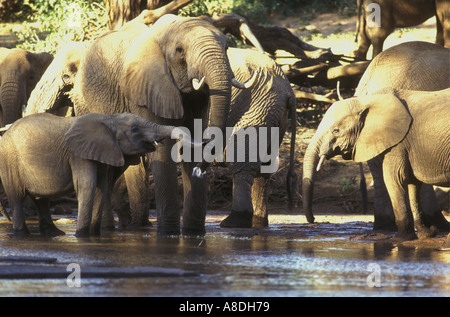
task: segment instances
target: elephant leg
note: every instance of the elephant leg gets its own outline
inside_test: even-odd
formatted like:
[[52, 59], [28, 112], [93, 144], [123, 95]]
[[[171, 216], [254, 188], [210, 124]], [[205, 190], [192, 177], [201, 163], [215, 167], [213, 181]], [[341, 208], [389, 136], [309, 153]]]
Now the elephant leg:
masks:
[[426, 184], [422, 184], [420, 194], [420, 207], [422, 211], [423, 209], [424, 223], [428, 226], [433, 226], [444, 232], [448, 232], [450, 228], [449, 223], [445, 218], [442, 213], [439, 204], [437, 196], [432, 185]]
[[52, 237], [61, 235], [65, 235], [65, 233], [57, 228], [54, 223], [51, 217], [50, 210], [50, 199], [44, 198], [37, 198], [39, 199], [34, 198], [33, 200], [35, 204], [38, 211], [39, 217], [39, 230], [41, 235], [46, 236]]
[[233, 188], [232, 209], [230, 215], [223, 220], [220, 224], [221, 227], [232, 228], [251, 228], [252, 226], [253, 213], [252, 196], [252, 187], [254, 179], [253, 175], [249, 172], [240, 170], [239, 172], [233, 174]]
[[176, 163], [171, 159], [171, 149], [175, 142], [176, 141], [166, 139], [163, 144], [159, 145], [156, 151], [155, 151], [150, 154], [151, 162], [151, 169], [154, 179], [155, 200], [157, 212], [157, 234], [167, 234], [171, 235], [180, 233], [180, 207], [178, 199], [178, 180]]
[[72, 171], [74, 186], [77, 195], [78, 203], [77, 230], [76, 231], [75, 236], [80, 237], [85, 237], [89, 236], [92, 219], [92, 214], [94, 202], [94, 198], [96, 194], [97, 186], [97, 166], [86, 159], [76, 164], [72, 165]]
[[407, 171], [401, 171], [401, 168], [397, 168], [395, 164], [390, 164], [385, 160], [383, 163], [383, 176], [386, 182], [386, 187], [393, 206], [397, 228], [397, 237], [408, 240], [415, 239], [416, 237], [414, 229], [414, 221], [412, 213], [409, 207], [409, 201], [408, 197], [407, 186], [404, 181], [398, 178], [401, 173], [405, 173]]
[[436, 38], [435, 43], [439, 45], [444, 46], [445, 43], [444, 38], [444, 33], [443, 26], [441, 22], [440, 17], [439, 15], [436, 15]]
[[[391, 201], [385, 185], [383, 177], [382, 164], [383, 160], [381, 156], [367, 162], [373, 177], [374, 187], [374, 230], [380, 230], [395, 231], [396, 229], [394, 214]], [[449, 229], [449, 224], [440, 211], [435, 193], [432, 186], [424, 183], [421, 187], [421, 192], [420, 207], [423, 211], [425, 223], [430, 226], [432, 225], [443, 231], [447, 232]]]
[[142, 159], [140, 164], [129, 166], [125, 172], [125, 177], [129, 200], [131, 216], [131, 221], [127, 228], [139, 228], [143, 226], [149, 226], [150, 223], [148, 219], [150, 206], [149, 198], [149, 188], [146, 167]]
[[102, 212], [105, 206], [106, 198], [108, 196], [106, 192], [104, 191], [108, 189], [97, 187], [95, 191], [93, 204], [92, 207], [92, 218], [91, 223], [89, 229], [89, 235], [94, 236], [100, 236], [101, 234], [102, 218]]
[[366, 59], [367, 57], [367, 53], [370, 47], [371, 43], [370, 39], [367, 36], [365, 30], [361, 29], [359, 36], [360, 38], [358, 48], [355, 53], [355, 57], [356, 57], [360, 59]]
[[373, 177], [374, 189], [374, 223], [373, 230], [381, 230], [394, 231], [397, 229], [396, 227], [394, 215], [390, 198], [384, 183], [382, 166], [383, 158], [379, 156], [367, 162]]
[[184, 193], [183, 214], [183, 220], [182, 233], [185, 235], [205, 235], [205, 221], [207, 205], [208, 191], [208, 186], [207, 177], [198, 178], [192, 176], [192, 171], [196, 163], [183, 163], [182, 167], [183, 189]]
[[267, 185], [271, 174], [265, 173], [267, 174], [262, 174], [255, 178], [253, 183], [252, 190], [252, 199], [254, 210], [252, 224], [253, 227], [267, 227], [268, 225], [267, 200], [268, 200], [267, 189]]
[[[111, 199], [111, 209], [115, 210], [118, 216], [119, 222], [119, 229], [125, 229], [131, 222], [131, 215], [130, 204], [127, 198], [127, 186], [124, 175], [121, 175], [114, 185], [112, 194]], [[104, 209], [107, 210], [107, 208]]]
[[12, 206], [13, 228], [13, 232], [15, 236], [23, 236], [28, 235], [30, 234], [25, 222], [25, 214], [23, 210], [23, 200], [21, 199], [12, 199], [8, 195], [10, 205]]
[[101, 230], [104, 231], [114, 231], [115, 229], [114, 217], [113, 212], [112, 202], [111, 200], [107, 200], [104, 205], [103, 212], [102, 210], [101, 226]]
[[2, 179], [2, 183], [10, 206], [11, 206], [11, 210], [13, 225], [13, 234], [16, 236], [24, 236], [29, 235], [29, 231], [26, 225], [25, 220], [25, 214], [23, 209], [23, 205], [25, 197], [19, 194], [15, 188], [16, 184], [8, 176]]
[[421, 194], [421, 190], [422, 184], [419, 182], [416, 183], [408, 184], [408, 192], [411, 210], [414, 218], [414, 223], [417, 230], [417, 234], [419, 238], [426, 238], [436, 236], [437, 230], [435, 227], [429, 228], [425, 225], [424, 220], [424, 216], [421, 210], [420, 203]]

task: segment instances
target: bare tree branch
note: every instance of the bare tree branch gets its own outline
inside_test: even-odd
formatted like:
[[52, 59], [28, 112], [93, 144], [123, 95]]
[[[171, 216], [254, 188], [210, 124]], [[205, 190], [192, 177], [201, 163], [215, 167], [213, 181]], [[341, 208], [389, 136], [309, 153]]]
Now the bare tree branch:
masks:
[[176, 0], [169, 3], [162, 7], [156, 9], [150, 10], [147, 9], [142, 11], [140, 15], [131, 21], [139, 22], [149, 25], [154, 23], [161, 17], [166, 14], [178, 12], [177, 11], [181, 8], [194, 1], [192, 0]]

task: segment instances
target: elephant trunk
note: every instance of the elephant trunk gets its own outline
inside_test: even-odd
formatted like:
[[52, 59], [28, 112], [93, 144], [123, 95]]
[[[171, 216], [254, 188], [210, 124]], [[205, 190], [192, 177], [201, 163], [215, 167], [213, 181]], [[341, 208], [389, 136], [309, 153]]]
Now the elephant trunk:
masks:
[[57, 110], [63, 106], [62, 102], [60, 102], [66, 91], [67, 90], [63, 90], [64, 84], [61, 78], [57, 76], [56, 77], [52, 71], [47, 71], [43, 76], [34, 89], [30, 95], [24, 115], [25, 116], [35, 113], [42, 112], [53, 111]]
[[9, 81], [2, 83], [0, 93], [1, 97], [0, 102], [2, 109], [3, 115], [3, 119], [2, 126], [12, 123], [21, 118], [22, 114], [22, 108], [26, 103], [26, 90], [24, 85], [19, 83], [16, 81]]
[[318, 138], [314, 138], [308, 147], [305, 153], [303, 164], [302, 194], [303, 198], [303, 208], [308, 222], [313, 223], [315, 219], [312, 212], [312, 206], [315, 177], [317, 170], [316, 171], [320, 159], [319, 154], [322, 141]]
[[184, 145], [196, 147], [202, 147], [202, 143], [198, 143], [193, 141], [187, 133], [181, 129], [177, 127], [168, 125], [163, 125], [148, 121], [146, 124], [146, 128], [150, 129], [151, 131], [164, 138], [174, 138], [179, 139], [182, 143]]
[[205, 47], [204, 43], [198, 47], [198, 54], [193, 54], [198, 56], [204, 66], [200, 71], [205, 77], [205, 82], [209, 88], [209, 99], [210, 105], [208, 123], [208, 127], [219, 127], [224, 133], [227, 123], [231, 100], [231, 84], [232, 72], [225, 52], [219, 47], [211, 45], [211, 47]]

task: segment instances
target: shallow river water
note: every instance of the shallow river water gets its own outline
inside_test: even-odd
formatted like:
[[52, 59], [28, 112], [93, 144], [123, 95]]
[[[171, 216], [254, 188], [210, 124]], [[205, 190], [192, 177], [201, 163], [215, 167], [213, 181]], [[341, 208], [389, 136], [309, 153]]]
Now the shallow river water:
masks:
[[[302, 215], [270, 215], [270, 227], [262, 229], [221, 229], [218, 222], [227, 214], [215, 211], [207, 217], [207, 234], [203, 237], [158, 236], [154, 227], [144, 231], [133, 232], [129, 231], [106, 233], [99, 238], [81, 239], [74, 238], [75, 222], [73, 218], [55, 218], [57, 227], [66, 232], [65, 237], [43, 238], [34, 233], [28, 238], [16, 238], [11, 236], [12, 224], [2, 219], [0, 225], [0, 296], [237, 296], [275, 297], [306, 296], [450, 296], [450, 245], [445, 235], [421, 241], [398, 243], [390, 233], [376, 233], [372, 231], [373, 216], [343, 215], [317, 215], [315, 224], [307, 224]], [[37, 232], [36, 222], [29, 221], [30, 231]]]

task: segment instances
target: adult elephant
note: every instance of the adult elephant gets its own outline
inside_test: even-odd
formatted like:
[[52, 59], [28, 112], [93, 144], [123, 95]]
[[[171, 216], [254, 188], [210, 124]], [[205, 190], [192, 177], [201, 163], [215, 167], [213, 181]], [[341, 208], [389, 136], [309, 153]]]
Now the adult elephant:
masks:
[[[228, 125], [234, 129], [227, 142], [226, 148], [235, 146], [234, 142], [237, 138], [238, 145], [234, 156], [226, 159], [230, 171], [233, 175], [233, 181], [232, 210], [229, 216], [220, 223], [220, 227], [239, 227], [244, 228], [268, 226], [267, 201], [267, 185], [272, 173], [278, 169], [278, 149], [287, 128], [289, 115], [293, 124], [291, 139], [290, 165], [288, 175], [288, 182], [293, 173], [294, 147], [295, 147], [296, 99], [289, 82], [280, 67], [270, 58], [265, 55], [253, 50], [229, 48], [227, 53], [233, 71], [237, 79], [244, 80], [252, 76], [252, 72], [257, 74], [254, 84], [250, 89], [243, 90], [232, 87], [232, 94], [231, 107], [228, 119]], [[246, 152], [244, 158], [238, 161], [238, 150]], [[249, 137], [243, 142], [245, 135]], [[276, 135], [270, 135], [276, 131]]]
[[383, 49], [383, 44], [386, 38], [397, 28], [414, 26], [422, 23], [435, 15], [436, 17], [436, 43], [443, 46], [450, 48], [450, 2], [447, 0], [357, 0], [358, 12], [357, 33], [356, 38], [360, 37], [358, 50], [355, 53], [356, 57], [365, 59], [370, 46], [373, 45], [373, 58], [379, 54]]
[[73, 88], [75, 80], [75, 76], [78, 74], [78, 70], [80, 66], [81, 58], [85, 52], [88, 44], [83, 42], [69, 42], [64, 45], [55, 55], [53, 60], [45, 71], [29, 97], [24, 115], [27, 115], [40, 112], [46, 112], [50, 110], [55, 114], [65, 114], [69, 107], [73, 107], [73, 104], [69, 97], [69, 93]]
[[0, 125], [3, 126], [10, 124], [22, 117], [22, 108], [26, 103], [32, 91], [46, 69], [53, 59], [52, 55], [46, 52], [38, 53], [18, 48], [10, 49], [0, 47]]
[[[435, 44], [424, 42], [407, 42], [388, 49], [377, 56], [371, 63], [361, 79], [354, 96], [364, 96], [371, 95], [383, 88], [405, 89], [409, 90], [432, 91], [440, 90], [450, 87], [450, 50]], [[381, 156], [368, 162], [374, 181], [374, 214], [375, 218], [374, 229], [381, 229], [390, 230], [395, 229], [394, 215], [392, 205], [383, 180], [382, 163]], [[309, 145], [305, 153], [303, 168], [303, 204], [306, 217], [309, 222], [314, 222], [314, 217], [312, 213], [312, 207], [313, 191], [317, 166], [319, 161], [319, 149], [323, 142], [320, 137], [315, 137]], [[424, 196], [422, 205], [429, 222], [442, 230], [449, 230], [449, 225], [438, 209], [435, 196], [431, 186], [424, 185], [422, 191]]]
[[[205, 127], [218, 127], [225, 132], [231, 97], [231, 85], [235, 81], [226, 54], [226, 37], [208, 22], [197, 18], [184, 18], [171, 15], [167, 15], [159, 19], [151, 28], [139, 23], [131, 22], [118, 31], [112, 31], [100, 37], [90, 44], [83, 56], [71, 95], [74, 105], [75, 114], [80, 115], [90, 112], [108, 113], [129, 112], [140, 115], [156, 123], [186, 126], [193, 131], [194, 118], [202, 118]], [[171, 149], [175, 142], [171, 140], [166, 142], [150, 155], [150, 165], [154, 177], [158, 227], [158, 234], [178, 234], [180, 230], [180, 209], [178, 200], [176, 163], [171, 159]], [[183, 234], [203, 234], [207, 200], [207, 187], [206, 180], [192, 179], [192, 170], [195, 163], [185, 162], [182, 166], [184, 192], [183, 215]], [[125, 178], [135, 181], [137, 172], [128, 169], [125, 174]], [[205, 83], [202, 88], [195, 89], [201, 82]], [[146, 186], [136, 186], [141, 189]]]

